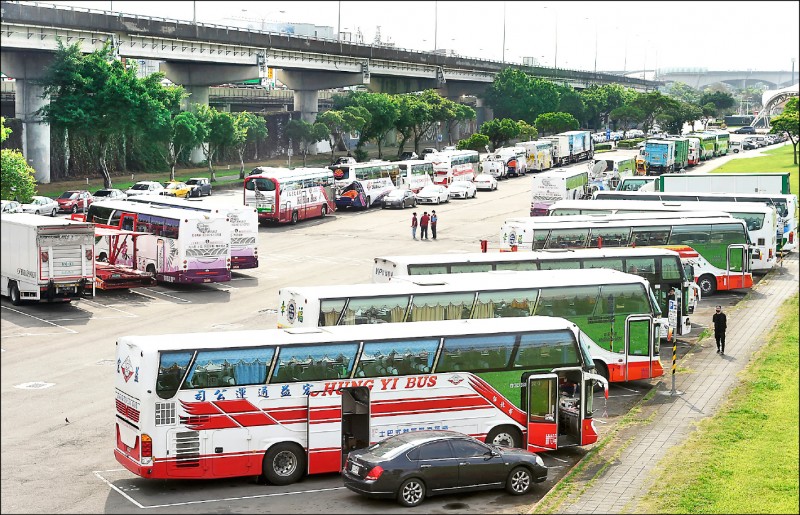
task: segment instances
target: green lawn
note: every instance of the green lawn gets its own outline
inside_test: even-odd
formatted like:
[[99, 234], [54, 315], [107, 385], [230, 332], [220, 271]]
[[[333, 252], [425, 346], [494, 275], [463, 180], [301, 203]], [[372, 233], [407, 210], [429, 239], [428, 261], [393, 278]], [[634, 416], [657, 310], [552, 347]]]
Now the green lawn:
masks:
[[799, 178], [800, 180], [799, 166], [793, 164], [793, 148], [791, 143], [783, 146], [765, 151], [766, 155], [733, 159], [710, 172], [712, 173], [753, 173], [757, 172], [774, 173], [789, 172], [791, 193], [798, 195], [800, 191]]
[[783, 304], [778, 321], [764, 345], [741, 375], [741, 381], [716, 415], [699, 423], [698, 428], [684, 444], [674, 450], [659, 465], [660, 474], [653, 488], [642, 498], [643, 513], [798, 513], [798, 447], [798, 404], [800, 400], [798, 378], [798, 295]]

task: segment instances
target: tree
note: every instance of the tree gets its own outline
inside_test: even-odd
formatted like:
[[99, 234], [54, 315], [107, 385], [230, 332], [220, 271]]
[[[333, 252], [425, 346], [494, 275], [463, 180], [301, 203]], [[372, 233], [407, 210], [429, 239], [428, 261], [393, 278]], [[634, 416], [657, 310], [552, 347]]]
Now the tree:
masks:
[[608, 121], [609, 113], [615, 109], [630, 102], [636, 97], [637, 93], [631, 89], [614, 84], [600, 86], [594, 85], [586, 89], [581, 91], [580, 95], [583, 100], [585, 108], [584, 116], [588, 125], [595, 128], [601, 127], [603, 123]]
[[703, 93], [682, 82], [674, 82], [667, 90], [667, 95], [681, 101], [696, 105], [700, 105], [700, 100]]
[[325, 124], [317, 122], [313, 125], [302, 120], [291, 120], [286, 127], [286, 136], [299, 142], [303, 157], [303, 166], [305, 166], [308, 152], [308, 146], [328, 138], [331, 133]]
[[657, 91], [640, 94], [629, 104], [641, 110], [644, 116], [643, 121], [643, 130], [647, 133], [652, 128], [653, 124], [657, 117], [669, 109], [673, 109], [678, 105], [677, 101], [664, 95]]
[[567, 113], [551, 112], [549, 113], [545, 113], [536, 118], [535, 125], [540, 132], [545, 134], [550, 133], [558, 133], [571, 130], [575, 130], [579, 128], [579, 122], [575, 117]]
[[502, 119], [494, 119], [483, 123], [479, 129], [479, 133], [487, 136], [492, 144], [492, 148], [496, 150], [512, 139], [519, 135], [519, 127], [515, 121], [507, 118]]
[[167, 140], [167, 151], [164, 157], [167, 163], [170, 167], [170, 180], [175, 180], [175, 168], [178, 160], [183, 151], [189, 149], [194, 148], [202, 143], [206, 136], [207, 127], [201, 124], [193, 112], [187, 111], [182, 111], [171, 119], [166, 132]]
[[235, 132], [234, 119], [230, 113], [218, 110], [205, 104], [195, 104], [197, 120], [207, 128], [204, 134], [203, 142], [206, 143], [202, 147], [209, 169], [211, 183], [217, 181], [213, 166], [213, 157], [225, 146], [233, 144]]
[[356, 92], [352, 94], [354, 104], [364, 108], [370, 113], [371, 117], [370, 121], [364, 127], [361, 132], [361, 137], [359, 141], [359, 146], [363, 146], [366, 141], [374, 140], [378, 147], [379, 158], [383, 158], [382, 153], [383, 144], [388, 133], [394, 126], [395, 121], [399, 114], [396, 101], [389, 95], [384, 93], [372, 93]]
[[624, 138], [628, 129], [632, 123], [640, 123], [644, 118], [644, 114], [642, 110], [636, 107], [629, 105], [623, 105], [612, 110], [609, 114], [610, 119], [614, 121], [618, 124], [621, 124], [624, 132], [623, 136]]
[[340, 110], [331, 109], [317, 115], [316, 121], [323, 124], [328, 128], [330, 136], [329, 142], [331, 147], [331, 161], [334, 161], [334, 153], [337, 147], [343, 150], [350, 151], [344, 140], [344, 134], [348, 132], [361, 131], [371, 118], [368, 111], [365, 108], [357, 106], [347, 106]]
[[104, 179], [104, 187], [113, 187], [107, 160], [110, 146], [115, 141], [127, 135], [157, 133], [168, 123], [171, 106], [165, 105], [178, 97], [175, 91], [166, 91], [160, 82], [164, 75], [154, 74], [142, 79], [137, 78], [135, 62], [124, 63], [114, 57], [111, 44], [106, 44], [103, 48], [86, 55], [82, 55], [78, 43], [65, 47], [59, 38], [54, 62], [45, 70], [45, 76], [41, 81], [44, 95], [51, 97], [51, 101], [38, 110], [37, 114], [53, 127], [65, 129], [70, 138], [76, 136], [84, 139], [94, 161], [98, 164]]
[[696, 121], [702, 118], [702, 110], [699, 106], [682, 101], [676, 101], [674, 105], [668, 106], [661, 116], [661, 125], [668, 133], [681, 135], [684, 124]]
[[736, 103], [732, 95], [726, 92], [718, 91], [712, 92], [705, 92], [701, 97], [699, 101], [700, 106], [704, 106], [709, 103], [713, 104], [715, 107], [715, 116], [719, 117], [725, 115]]
[[783, 132], [787, 133], [793, 146], [793, 150], [794, 166], [798, 165], [798, 153], [797, 149], [800, 132], [800, 112], [798, 109], [798, 97], [794, 96], [787, 101], [781, 114], [770, 119], [771, 126], [770, 133], [774, 134]]
[[[409, 139], [414, 139], [414, 129], [420, 124], [430, 119], [430, 111], [429, 106], [415, 95], [411, 94], [395, 95], [395, 99], [398, 109], [398, 115], [394, 122], [394, 127], [400, 137], [397, 154], [398, 158], [404, 150], [405, 145]], [[418, 152], [418, 149], [415, 143], [413, 151]]]
[[523, 120], [518, 120], [517, 124], [519, 131], [519, 137], [525, 141], [529, 141], [534, 140], [538, 138], [538, 131], [535, 126], [529, 124]]
[[586, 109], [582, 96], [571, 87], [560, 88], [559, 104], [557, 111], [570, 114], [580, 122], [585, 121]]
[[492, 108], [496, 118], [505, 118], [520, 119], [532, 124], [539, 114], [557, 110], [559, 101], [559, 89], [554, 83], [544, 80], [530, 77], [522, 71], [506, 68], [496, 76], [492, 84], [488, 87], [484, 97], [488, 106]]
[[482, 153], [490, 143], [488, 136], [478, 133], [476, 133], [465, 139], [458, 141], [456, 148], [459, 150], [474, 150]]
[[475, 119], [477, 115], [474, 109], [467, 105], [454, 102], [448, 100], [449, 104], [449, 108], [445, 117], [444, 121], [448, 136], [448, 143], [452, 146], [452, 133], [457, 123]]
[[252, 113], [245, 111], [237, 113], [234, 117], [234, 130], [232, 139], [232, 143], [238, 154], [240, 161], [240, 171], [239, 178], [244, 180], [244, 154], [247, 144], [251, 142], [256, 142], [257, 148], [257, 140], [266, 136], [268, 132], [265, 119]]
[[[32, 196], [36, 194], [35, 170], [27, 164], [26, 160], [22, 153], [17, 150], [3, 148], [0, 152], [0, 195], [4, 199], [15, 199], [23, 203], [30, 202]], [[0, 118], [0, 141], [5, 141], [12, 131], [5, 126], [5, 118]]]

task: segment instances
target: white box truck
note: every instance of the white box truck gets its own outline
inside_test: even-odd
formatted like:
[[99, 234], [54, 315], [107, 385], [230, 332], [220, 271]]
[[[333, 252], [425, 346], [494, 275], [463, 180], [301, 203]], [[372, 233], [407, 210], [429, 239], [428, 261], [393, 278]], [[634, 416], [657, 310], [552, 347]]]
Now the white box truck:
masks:
[[93, 292], [95, 272], [94, 267], [94, 253], [95, 233], [94, 224], [25, 213], [0, 214], [1, 264], [0, 294], [10, 297], [12, 304], [17, 305], [24, 301], [67, 302]]
[[594, 154], [594, 143], [590, 131], [568, 131], [544, 138], [553, 142], [553, 160], [554, 166], [562, 166], [570, 163], [593, 158]]

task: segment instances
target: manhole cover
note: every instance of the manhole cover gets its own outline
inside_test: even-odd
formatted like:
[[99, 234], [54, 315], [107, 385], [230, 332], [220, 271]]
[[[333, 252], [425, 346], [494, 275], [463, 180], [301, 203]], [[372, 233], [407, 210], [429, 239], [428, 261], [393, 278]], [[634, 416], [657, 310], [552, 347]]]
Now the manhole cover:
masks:
[[95, 365], [111, 365], [115, 364], [115, 360], [113, 359], [104, 359], [95, 363]]
[[37, 382], [33, 382], [18, 384], [20, 385], [15, 385], [15, 388], [24, 389], [31, 389], [31, 390], [48, 388], [55, 385], [53, 383], [49, 383], [38, 381]]
[[211, 326], [214, 329], [219, 329], [228, 330], [241, 328], [243, 326], [240, 324], [216, 324]]

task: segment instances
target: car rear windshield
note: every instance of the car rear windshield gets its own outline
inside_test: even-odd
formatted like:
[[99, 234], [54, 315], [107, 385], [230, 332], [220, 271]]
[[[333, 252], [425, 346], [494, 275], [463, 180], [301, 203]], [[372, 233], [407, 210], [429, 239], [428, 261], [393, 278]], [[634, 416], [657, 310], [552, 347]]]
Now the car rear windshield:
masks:
[[134, 190], [145, 190], [149, 189], [149, 184], [134, 184], [131, 189]]
[[380, 458], [392, 459], [400, 454], [408, 451], [420, 442], [414, 441], [409, 441], [402, 437], [394, 437], [382, 441], [372, 445], [368, 450], [373, 456]]
[[75, 192], [65, 192], [58, 198], [63, 199], [74, 199], [78, 197], [78, 194]]

